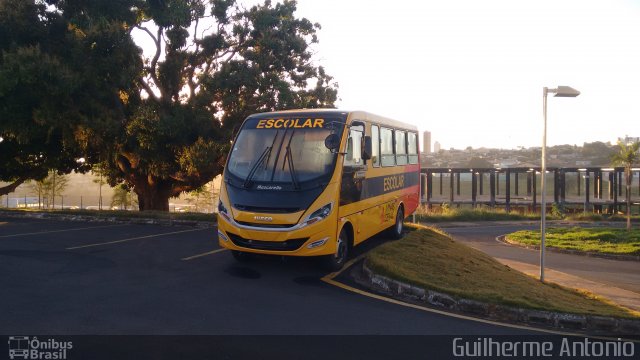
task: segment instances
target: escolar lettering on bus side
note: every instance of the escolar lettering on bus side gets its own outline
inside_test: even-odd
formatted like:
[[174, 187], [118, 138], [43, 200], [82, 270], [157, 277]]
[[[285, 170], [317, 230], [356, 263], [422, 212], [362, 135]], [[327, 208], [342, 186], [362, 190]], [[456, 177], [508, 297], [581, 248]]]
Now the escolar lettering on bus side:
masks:
[[383, 188], [384, 192], [395, 190], [399, 189], [404, 188], [404, 175], [398, 175], [394, 176], [391, 176], [384, 178], [383, 183]]

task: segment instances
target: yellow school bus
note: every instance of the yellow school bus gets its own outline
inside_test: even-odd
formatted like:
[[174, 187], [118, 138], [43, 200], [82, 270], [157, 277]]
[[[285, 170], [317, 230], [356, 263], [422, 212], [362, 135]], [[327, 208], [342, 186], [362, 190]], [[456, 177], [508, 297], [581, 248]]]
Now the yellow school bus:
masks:
[[386, 229], [391, 237], [399, 238], [403, 235], [403, 220], [415, 211], [419, 204], [419, 171], [418, 132], [415, 126], [365, 112], [316, 109], [311, 110], [295, 110], [254, 114], [245, 120], [233, 143], [224, 171], [218, 207], [218, 241], [221, 246], [228, 249], [237, 260], [243, 261], [252, 253], [297, 256], [322, 256], [326, 267], [331, 270], [341, 269], [351, 249], [372, 236]]

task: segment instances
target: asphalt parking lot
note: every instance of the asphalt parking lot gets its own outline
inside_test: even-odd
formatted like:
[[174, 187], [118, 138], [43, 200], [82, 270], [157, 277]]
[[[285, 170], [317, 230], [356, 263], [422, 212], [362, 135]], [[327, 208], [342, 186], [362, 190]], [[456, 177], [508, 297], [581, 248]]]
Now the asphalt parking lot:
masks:
[[290, 259], [283, 261], [280, 257], [260, 258], [246, 264], [235, 263], [228, 251], [218, 248], [215, 228], [201, 228], [178, 226], [139, 225], [8, 218], [0, 218], [0, 308], [4, 310], [0, 322], [0, 333], [51, 334], [372, 334], [467, 334], [521, 334], [533, 331], [462, 319], [401, 306], [353, 293], [321, 281], [325, 273], [311, 259]]

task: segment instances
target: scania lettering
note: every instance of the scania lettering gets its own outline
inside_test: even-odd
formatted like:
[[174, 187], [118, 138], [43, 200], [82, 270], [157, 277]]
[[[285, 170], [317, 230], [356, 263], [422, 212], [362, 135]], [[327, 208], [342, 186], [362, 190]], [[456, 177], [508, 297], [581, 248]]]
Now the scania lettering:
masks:
[[419, 204], [419, 177], [418, 132], [415, 126], [365, 112], [316, 109], [254, 114], [246, 119], [234, 141], [225, 167], [218, 206], [218, 238], [221, 246], [230, 250], [236, 259], [245, 260], [250, 253], [296, 256], [322, 256], [327, 268], [334, 270], [341, 268], [347, 259], [351, 249], [372, 236], [386, 229], [391, 237], [398, 238], [402, 236], [404, 219], [416, 210]]

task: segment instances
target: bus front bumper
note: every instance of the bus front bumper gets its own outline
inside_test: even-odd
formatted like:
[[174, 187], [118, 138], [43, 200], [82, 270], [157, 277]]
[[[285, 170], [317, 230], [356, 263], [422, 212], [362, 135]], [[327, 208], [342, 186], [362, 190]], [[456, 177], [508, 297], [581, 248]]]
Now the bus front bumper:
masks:
[[218, 242], [221, 247], [233, 250], [262, 254], [277, 255], [300, 256], [317, 256], [333, 254], [336, 250], [336, 244], [334, 232], [330, 229], [326, 229], [327, 222], [323, 226], [322, 222], [305, 228], [288, 232], [277, 232], [241, 229], [230, 224], [222, 217], [218, 216]]

